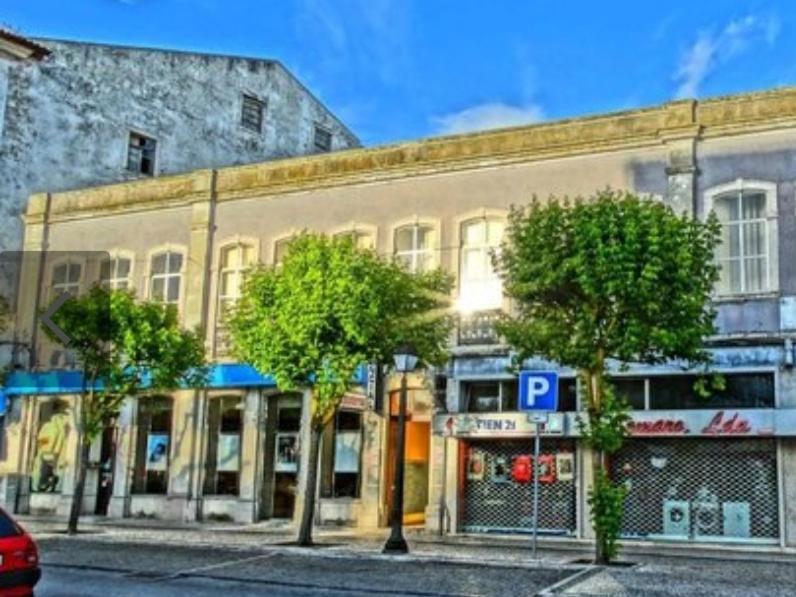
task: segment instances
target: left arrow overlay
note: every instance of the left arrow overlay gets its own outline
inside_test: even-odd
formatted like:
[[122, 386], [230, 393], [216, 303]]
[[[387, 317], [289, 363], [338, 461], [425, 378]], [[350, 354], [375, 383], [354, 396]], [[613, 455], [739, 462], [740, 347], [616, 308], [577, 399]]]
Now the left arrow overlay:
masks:
[[68, 344], [70, 340], [69, 336], [54, 323], [51, 318], [56, 311], [72, 296], [70, 292], [61, 292], [55, 300], [41, 316], [40, 319], [43, 325], [47, 326], [53, 334], [57, 336], [62, 341], [64, 345]]

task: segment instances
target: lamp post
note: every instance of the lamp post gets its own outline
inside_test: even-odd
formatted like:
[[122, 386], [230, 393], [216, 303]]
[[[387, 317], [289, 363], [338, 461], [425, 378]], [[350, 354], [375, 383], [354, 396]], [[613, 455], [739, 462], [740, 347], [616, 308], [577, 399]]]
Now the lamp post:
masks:
[[418, 358], [413, 347], [409, 345], [403, 345], [397, 349], [394, 355], [395, 370], [401, 373], [401, 381], [397, 438], [394, 455], [394, 470], [392, 490], [391, 519], [391, 533], [384, 546], [383, 553], [408, 553], [408, 546], [403, 535], [404, 472], [405, 468], [405, 436], [407, 401], [407, 372], [412, 370], [416, 366]]

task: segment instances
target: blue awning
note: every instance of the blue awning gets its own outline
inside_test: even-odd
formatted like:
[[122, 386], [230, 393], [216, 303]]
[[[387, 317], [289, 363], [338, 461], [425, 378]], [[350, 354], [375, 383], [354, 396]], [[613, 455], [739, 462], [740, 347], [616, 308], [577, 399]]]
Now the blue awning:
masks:
[[7, 404], [7, 399], [6, 395], [2, 389], [0, 389], [0, 416], [4, 416], [6, 412]]

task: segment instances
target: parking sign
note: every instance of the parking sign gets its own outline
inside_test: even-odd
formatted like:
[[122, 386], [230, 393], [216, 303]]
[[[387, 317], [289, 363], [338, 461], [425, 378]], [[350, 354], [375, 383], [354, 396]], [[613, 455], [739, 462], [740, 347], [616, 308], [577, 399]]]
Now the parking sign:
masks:
[[519, 375], [519, 398], [518, 409], [522, 411], [556, 411], [558, 404], [558, 374], [554, 371], [521, 371]]

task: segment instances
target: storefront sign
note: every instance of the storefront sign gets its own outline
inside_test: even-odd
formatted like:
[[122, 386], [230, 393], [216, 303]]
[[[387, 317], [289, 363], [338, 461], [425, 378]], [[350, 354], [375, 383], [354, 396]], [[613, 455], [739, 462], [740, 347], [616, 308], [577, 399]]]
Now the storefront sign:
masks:
[[753, 410], [730, 410], [646, 411], [632, 412], [632, 419], [628, 424], [628, 430], [632, 436], [731, 436], [774, 435], [776, 411], [772, 409]]
[[[529, 437], [533, 435], [535, 429], [535, 425], [526, 413], [463, 413], [459, 414], [437, 415], [434, 419], [434, 432], [441, 435], [451, 437]], [[541, 433], [545, 435], [562, 435], [565, 425], [565, 418], [563, 413], [551, 413], [547, 423]]]

